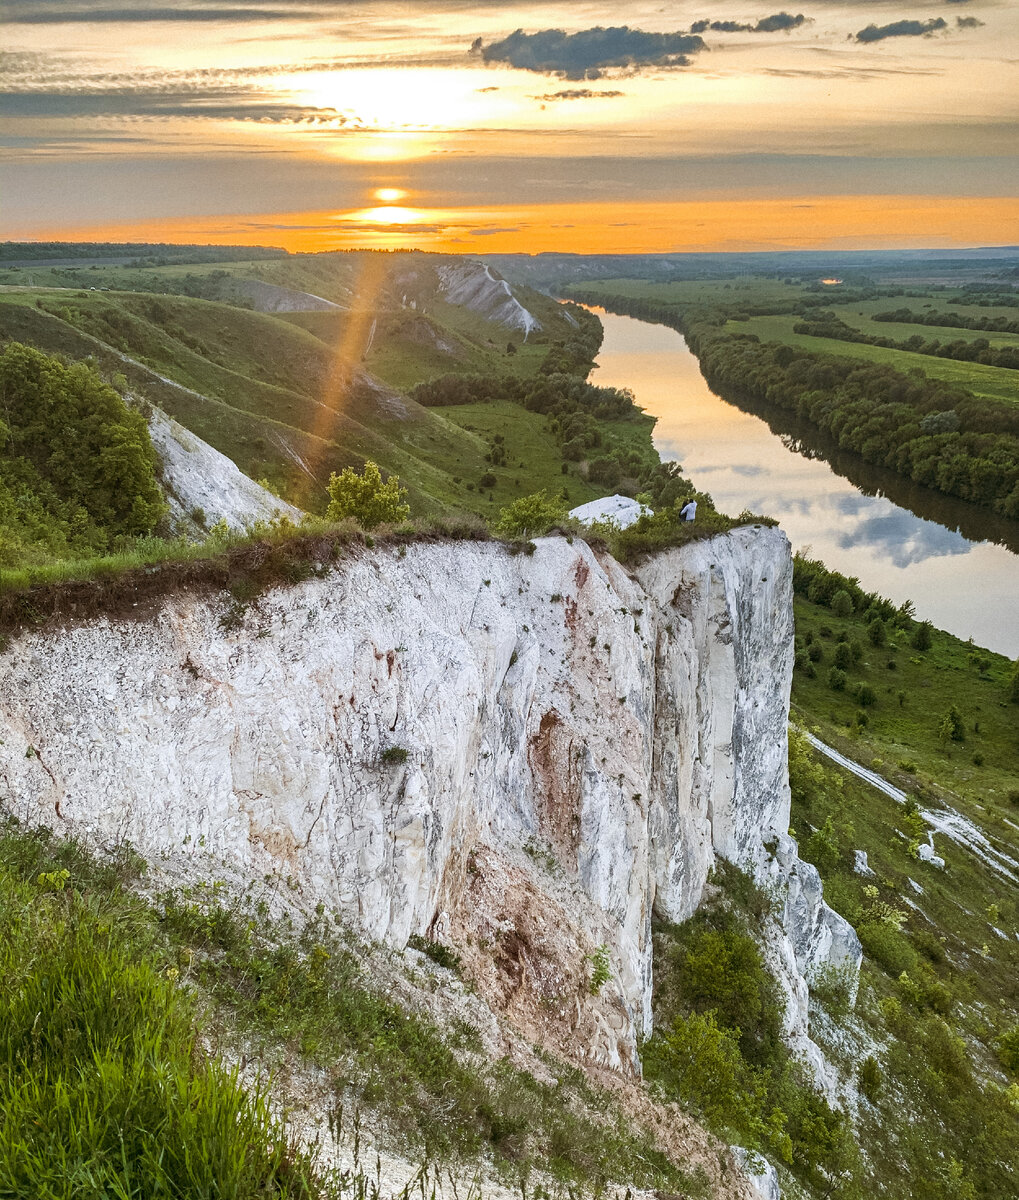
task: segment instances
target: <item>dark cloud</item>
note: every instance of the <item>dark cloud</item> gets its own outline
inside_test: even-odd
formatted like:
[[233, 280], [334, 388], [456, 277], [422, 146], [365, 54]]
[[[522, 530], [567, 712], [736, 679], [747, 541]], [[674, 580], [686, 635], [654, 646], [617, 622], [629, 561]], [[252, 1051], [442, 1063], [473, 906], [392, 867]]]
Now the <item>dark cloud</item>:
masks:
[[774, 32], [794, 29], [810, 21], [803, 13], [795, 15], [784, 12], [780, 12], [759, 20], [754, 24], [731, 21], [710, 21], [706, 19], [699, 20], [693, 23], [690, 33], [697, 34], [707, 31], [718, 32], [749, 32], [753, 33], [766, 32]]
[[622, 26], [609, 28], [595, 27], [572, 34], [558, 29], [549, 29], [530, 34], [519, 29], [504, 39], [484, 46], [478, 38], [471, 50], [488, 62], [504, 62], [518, 69], [560, 76], [570, 80], [599, 79], [605, 71], [613, 69], [636, 70], [647, 67], [675, 67], [689, 65], [689, 56], [706, 48], [702, 37], [683, 32], [651, 33]]
[[34, 4], [30, 7], [17, 6], [5, 16], [8, 23], [32, 24], [174, 22], [222, 22], [245, 23], [261, 21], [291, 21], [300, 13], [293, 10], [250, 7], [212, 7], [190, 8], [181, 6], [84, 8]]
[[586, 88], [577, 88], [573, 89], [565, 89], [532, 97], [543, 102], [550, 102], [586, 99], [609, 98], [616, 98], [624, 96], [624, 92], [617, 90], [597, 90]]
[[985, 23], [974, 17], [956, 17], [956, 26], [960, 29], [983, 27]]
[[948, 29], [948, 23], [941, 17], [922, 21], [911, 19], [905, 19], [882, 26], [870, 25], [859, 31], [855, 36], [858, 42], [870, 43], [894, 37], [911, 36], [928, 36]]

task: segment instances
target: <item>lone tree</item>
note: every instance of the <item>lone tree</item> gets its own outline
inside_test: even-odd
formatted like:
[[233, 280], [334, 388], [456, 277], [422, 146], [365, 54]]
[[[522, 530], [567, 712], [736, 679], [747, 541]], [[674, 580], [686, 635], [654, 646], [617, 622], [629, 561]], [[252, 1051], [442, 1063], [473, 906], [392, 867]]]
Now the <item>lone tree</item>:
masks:
[[384, 482], [379, 467], [373, 460], [367, 460], [360, 475], [351, 468], [346, 468], [338, 475], [332, 472], [327, 487], [331, 499], [326, 514], [327, 520], [338, 521], [349, 517], [356, 520], [366, 530], [371, 530], [384, 523], [395, 524], [408, 519], [411, 507], [405, 501], [408, 489], [400, 487], [398, 477], [394, 475]]
[[952, 741], [961, 743], [965, 737], [965, 728], [961, 714], [955, 705], [951, 705], [942, 718], [938, 728], [938, 736], [944, 742]]
[[923, 652], [931, 648], [932, 642], [931, 632], [933, 627], [931, 621], [923, 621], [916, 627], [911, 640], [912, 647]]
[[853, 603], [849, 592], [844, 589], [838, 589], [831, 598], [831, 608], [833, 613], [840, 618], [847, 618], [853, 613]]

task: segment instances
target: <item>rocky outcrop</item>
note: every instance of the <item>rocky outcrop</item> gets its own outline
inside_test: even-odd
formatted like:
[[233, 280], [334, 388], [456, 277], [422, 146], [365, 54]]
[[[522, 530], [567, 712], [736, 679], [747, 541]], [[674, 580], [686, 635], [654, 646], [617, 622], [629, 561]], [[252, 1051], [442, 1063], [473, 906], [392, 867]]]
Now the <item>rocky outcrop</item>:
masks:
[[508, 282], [492, 273], [491, 269], [482, 263], [467, 259], [456, 259], [436, 267], [440, 291], [449, 303], [465, 307], [488, 320], [508, 328], [522, 331], [526, 336], [543, 328], [536, 317], [516, 299]]
[[241, 531], [250, 528], [258, 521], [284, 516], [298, 523], [304, 514], [294, 506], [278, 498], [240, 471], [230, 459], [157, 408], [152, 408], [149, 418], [150, 437], [161, 462], [161, 481], [172, 519], [178, 526], [191, 527], [200, 534], [221, 520], [232, 530]]
[[[453, 943], [484, 998], [534, 1041], [617, 1068], [637, 1072], [636, 1042], [651, 1029], [651, 914], [679, 921], [694, 911], [718, 854], [787, 889], [787, 919], [807, 931], [804, 947], [778, 929], [775, 952], [804, 996], [803, 970], [826, 952], [824, 900], [787, 836], [786, 726], [792, 663], [791, 565], [787, 540], [778, 530], [749, 527], [662, 554], [631, 573], [578, 540], [540, 539], [532, 556], [514, 555], [498, 544], [442, 543], [354, 552], [315, 579], [268, 592], [242, 614], [230, 598], [172, 595], [146, 620], [104, 620], [21, 635], [0, 656], [0, 795], [18, 818], [109, 841], [124, 839], [169, 870], [279, 884], [278, 903], [323, 904], [368, 936], [401, 945], [414, 933]], [[805, 1002], [795, 1032], [805, 1038]]]

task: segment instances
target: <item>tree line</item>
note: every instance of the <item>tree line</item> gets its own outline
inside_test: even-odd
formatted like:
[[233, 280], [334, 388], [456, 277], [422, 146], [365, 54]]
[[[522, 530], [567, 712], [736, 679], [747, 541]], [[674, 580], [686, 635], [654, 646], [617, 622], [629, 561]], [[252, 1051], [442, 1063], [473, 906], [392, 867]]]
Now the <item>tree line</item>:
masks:
[[962, 314], [952, 311], [915, 311], [905, 307], [874, 314], [871, 319], [877, 322], [886, 322], [960, 328], [999, 333], [1019, 334], [1019, 319], [1011, 319], [1005, 315], [991, 316], [983, 316], [972, 314]]
[[1019, 370], [1019, 347], [1008, 346], [992, 347], [987, 338], [957, 339], [950, 342], [942, 342], [938, 339], [926, 340], [917, 333], [902, 341], [866, 333], [847, 324], [833, 312], [821, 312], [813, 320], [797, 322], [793, 327], [794, 333], [868, 345], [1015, 370]]

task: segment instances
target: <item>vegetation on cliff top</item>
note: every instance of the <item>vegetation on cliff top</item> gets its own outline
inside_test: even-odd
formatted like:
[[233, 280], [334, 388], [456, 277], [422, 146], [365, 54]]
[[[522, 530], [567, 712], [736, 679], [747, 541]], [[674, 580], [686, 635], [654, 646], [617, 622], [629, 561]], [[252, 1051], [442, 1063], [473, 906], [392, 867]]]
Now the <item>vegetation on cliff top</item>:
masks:
[[11, 344], [0, 351], [0, 567], [103, 554], [118, 539], [150, 534], [166, 510], [157, 480], [157, 462], [144, 417], [127, 406], [119, 395], [84, 364], [68, 365], [23, 345]]

